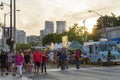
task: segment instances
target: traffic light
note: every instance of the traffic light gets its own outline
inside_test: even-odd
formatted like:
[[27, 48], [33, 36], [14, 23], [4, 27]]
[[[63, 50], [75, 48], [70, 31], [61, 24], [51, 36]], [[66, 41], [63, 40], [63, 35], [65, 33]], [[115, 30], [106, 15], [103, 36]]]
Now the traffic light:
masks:
[[10, 38], [6, 39], [6, 44], [10, 47], [10, 51], [12, 51], [13, 50], [14, 40], [11, 39], [13, 38]]

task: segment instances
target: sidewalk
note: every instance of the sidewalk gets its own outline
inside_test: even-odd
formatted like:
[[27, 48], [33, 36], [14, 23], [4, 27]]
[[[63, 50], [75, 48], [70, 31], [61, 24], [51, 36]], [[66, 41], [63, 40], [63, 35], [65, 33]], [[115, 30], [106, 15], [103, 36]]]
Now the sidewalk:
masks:
[[0, 80], [32, 80], [24, 76], [21, 77], [23, 78], [19, 78], [19, 76], [12, 76], [10, 73], [9, 75], [5, 75], [1, 76], [0, 74]]

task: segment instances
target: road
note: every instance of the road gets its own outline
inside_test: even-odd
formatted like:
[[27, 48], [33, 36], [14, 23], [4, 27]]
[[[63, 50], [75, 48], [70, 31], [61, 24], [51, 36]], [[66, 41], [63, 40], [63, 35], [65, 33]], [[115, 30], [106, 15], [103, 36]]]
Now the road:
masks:
[[39, 75], [36, 75], [29, 77], [24, 73], [23, 77], [21, 78], [17, 77], [19, 76], [15, 76], [13, 77], [10, 72], [8, 76], [3, 75], [5, 76], [1, 76], [0, 74], [0, 80], [120, 80], [120, 68], [119, 66], [115, 67], [111, 67], [113, 66], [109, 67], [91, 67], [81, 68], [78, 70], [74, 68], [71, 68], [67, 70], [62, 71], [58, 69], [48, 69], [47, 74], [45, 75], [40, 73]]
[[82, 68], [79, 70], [75, 70], [77, 69], [72, 68], [68, 70], [63, 71], [55, 69], [52, 69], [47, 72], [47, 75], [39, 74], [39, 76], [37, 75], [35, 75], [31, 77], [28, 78], [31, 78], [33, 80], [120, 80], [120, 67], [96, 67], [92, 68]]

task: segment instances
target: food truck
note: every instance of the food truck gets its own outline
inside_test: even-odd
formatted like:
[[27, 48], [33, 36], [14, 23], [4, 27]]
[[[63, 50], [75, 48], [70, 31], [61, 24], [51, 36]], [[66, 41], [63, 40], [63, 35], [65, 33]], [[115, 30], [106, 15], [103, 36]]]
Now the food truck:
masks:
[[99, 65], [103, 65], [107, 63], [108, 61], [108, 55], [109, 51], [111, 56], [110, 58], [110, 61], [113, 63], [119, 63], [120, 61], [120, 55], [119, 51], [117, 47], [117, 43], [114, 41], [101, 40], [97, 42], [88, 42], [84, 43], [84, 45], [83, 50], [86, 54], [87, 52], [88, 62], [94, 63], [98, 63]]

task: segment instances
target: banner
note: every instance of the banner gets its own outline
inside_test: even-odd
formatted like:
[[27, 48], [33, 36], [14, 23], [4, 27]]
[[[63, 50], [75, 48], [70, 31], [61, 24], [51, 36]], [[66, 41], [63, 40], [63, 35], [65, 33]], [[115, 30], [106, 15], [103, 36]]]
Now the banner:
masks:
[[68, 38], [68, 36], [62, 36], [62, 46], [65, 48], [67, 48]]

